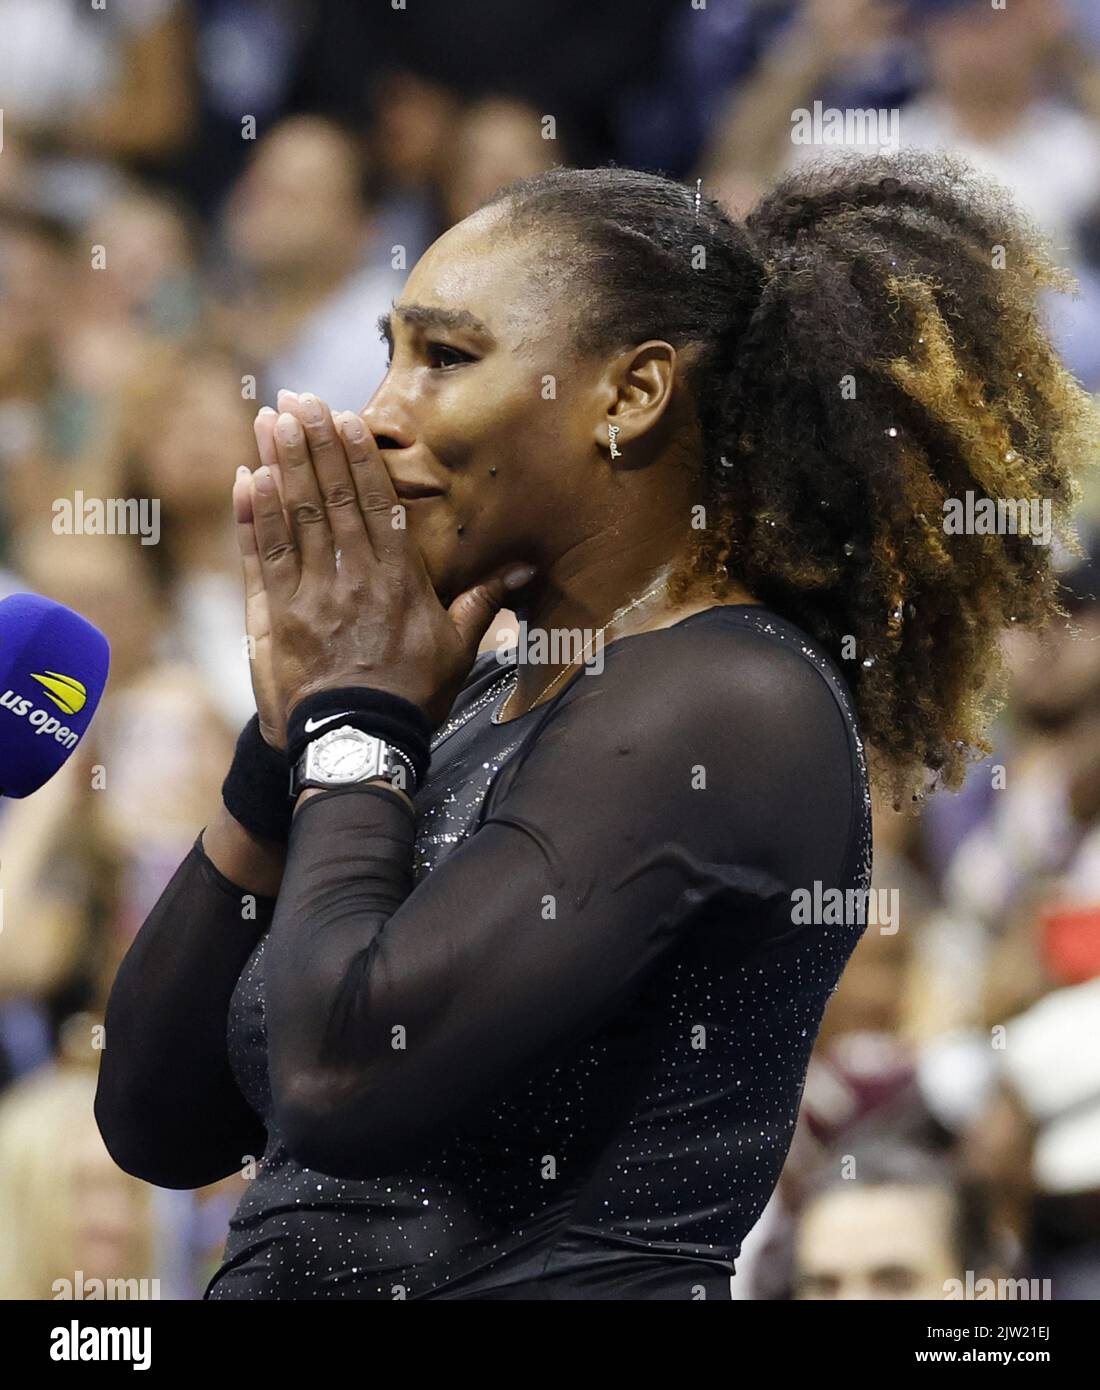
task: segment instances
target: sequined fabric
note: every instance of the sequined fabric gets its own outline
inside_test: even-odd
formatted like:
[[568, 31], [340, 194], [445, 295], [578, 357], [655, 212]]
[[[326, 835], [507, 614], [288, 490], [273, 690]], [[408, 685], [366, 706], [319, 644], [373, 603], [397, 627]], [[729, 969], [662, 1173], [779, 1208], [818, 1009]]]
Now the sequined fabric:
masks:
[[[343, 1181], [300, 1166], [272, 1129], [259, 1171], [234, 1215], [223, 1264], [207, 1289], [207, 1298], [724, 1298], [740, 1245], [771, 1195], [790, 1142], [810, 1053], [824, 1008], [863, 926], [846, 923], [765, 939], [746, 933], [743, 950], [730, 951], [728, 932], [701, 911], [699, 929], [688, 933], [636, 998], [553, 1068], [532, 1078], [411, 1172], [367, 1181]], [[519, 750], [538, 733], [555, 701], [501, 725], [492, 721], [510, 690], [511, 673], [491, 656], [480, 658], [449, 722], [437, 733], [429, 777], [416, 798], [415, 878], [419, 883], [473, 832], [512, 773]], [[706, 610], [678, 625], [712, 633], [715, 644], [732, 625], [797, 650], [826, 679], [848, 732], [852, 794], [848, 885], [865, 889], [871, 878], [870, 802], [864, 752], [843, 681], [800, 631], [762, 608], [737, 606]], [[241, 974], [229, 1011], [229, 1051], [235, 1077], [250, 1106], [263, 1118], [271, 1112], [264, 1011], [264, 938]]]

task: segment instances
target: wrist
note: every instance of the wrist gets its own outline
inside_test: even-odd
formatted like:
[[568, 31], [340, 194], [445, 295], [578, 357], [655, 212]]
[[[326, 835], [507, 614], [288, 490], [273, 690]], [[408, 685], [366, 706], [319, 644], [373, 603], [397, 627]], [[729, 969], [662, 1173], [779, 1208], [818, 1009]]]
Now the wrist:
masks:
[[285, 753], [270, 746], [262, 735], [259, 716], [255, 715], [245, 726], [238, 739], [232, 763], [222, 787], [223, 805], [237, 824], [259, 840], [284, 844], [289, 836], [292, 808], [290, 800], [290, 766]]
[[278, 894], [285, 866], [286, 845], [280, 842], [262, 839], [240, 824], [222, 803], [208, 825], [203, 829], [201, 839], [203, 851], [223, 876], [241, 889], [261, 897], [274, 897]]

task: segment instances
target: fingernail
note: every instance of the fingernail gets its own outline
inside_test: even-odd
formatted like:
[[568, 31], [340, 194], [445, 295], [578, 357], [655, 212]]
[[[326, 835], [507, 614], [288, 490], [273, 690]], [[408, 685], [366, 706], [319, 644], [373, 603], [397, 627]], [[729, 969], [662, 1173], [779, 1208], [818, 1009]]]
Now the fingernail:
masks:
[[521, 564], [512, 567], [506, 571], [503, 577], [503, 582], [505, 589], [510, 590], [518, 589], [528, 582], [535, 575], [536, 567], [530, 564]]
[[308, 424], [320, 424], [323, 418], [321, 403], [315, 395], [308, 393], [298, 396], [298, 402], [302, 419]]
[[302, 435], [301, 427], [296, 417], [288, 413], [281, 413], [277, 419], [276, 430], [281, 441], [289, 445], [300, 442]]
[[257, 415], [267, 415], [276, 413], [272, 407], [265, 405], [258, 410]]
[[242, 475], [250, 475], [251, 471], [246, 465], [240, 465], [236, 471], [236, 475], [238, 478]]
[[274, 478], [269, 468], [265, 465], [259, 468], [254, 475], [256, 482], [257, 489], [263, 492], [269, 492], [275, 490]]
[[365, 436], [365, 428], [360, 417], [353, 412], [347, 412], [342, 416], [340, 427], [342, 432], [346, 438], [353, 442], [358, 442], [363, 440]]
[[277, 393], [277, 404], [279, 409], [282, 410], [285, 403], [296, 404], [298, 400], [297, 394], [285, 389], [280, 389]]

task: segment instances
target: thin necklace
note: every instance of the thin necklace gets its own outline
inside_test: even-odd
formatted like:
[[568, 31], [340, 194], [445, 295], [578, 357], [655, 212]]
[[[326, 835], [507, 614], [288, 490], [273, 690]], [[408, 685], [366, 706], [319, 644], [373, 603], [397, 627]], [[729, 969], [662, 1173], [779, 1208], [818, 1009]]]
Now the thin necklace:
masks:
[[[589, 646], [597, 642], [609, 627], [663, 589], [667, 588], [669, 580], [665, 579], [627, 605], [617, 611], [585, 644], [580, 656], [563, 668], [537, 696], [528, 707], [527, 713], [537, 706], [545, 697], [570, 671], [575, 666], [584, 662]], [[491, 716], [494, 723], [506, 722], [504, 718], [509, 704], [518, 687], [518, 671], [515, 682], [498, 710]]]

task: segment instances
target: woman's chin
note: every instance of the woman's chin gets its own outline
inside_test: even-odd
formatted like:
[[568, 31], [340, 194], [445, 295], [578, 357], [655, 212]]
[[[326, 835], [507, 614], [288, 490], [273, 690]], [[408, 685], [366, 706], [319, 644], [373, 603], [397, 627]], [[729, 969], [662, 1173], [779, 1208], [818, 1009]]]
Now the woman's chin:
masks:
[[477, 582], [482, 573], [478, 568], [477, 557], [470, 546], [457, 534], [458, 524], [452, 518], [435, 520], [425, 516], [409, 520], [409, 536], [419, 550], [433, 587], [441, 602], [446, 606], [463, 591]]
[[445, 608], [474, 580], [464, 580], [465, 566], [459, 565], [460, 556], [456, 553], [457, 547], [452, 543], [445, 546], [421, 546], [421, 554], [432, 586], [441, 603]]

